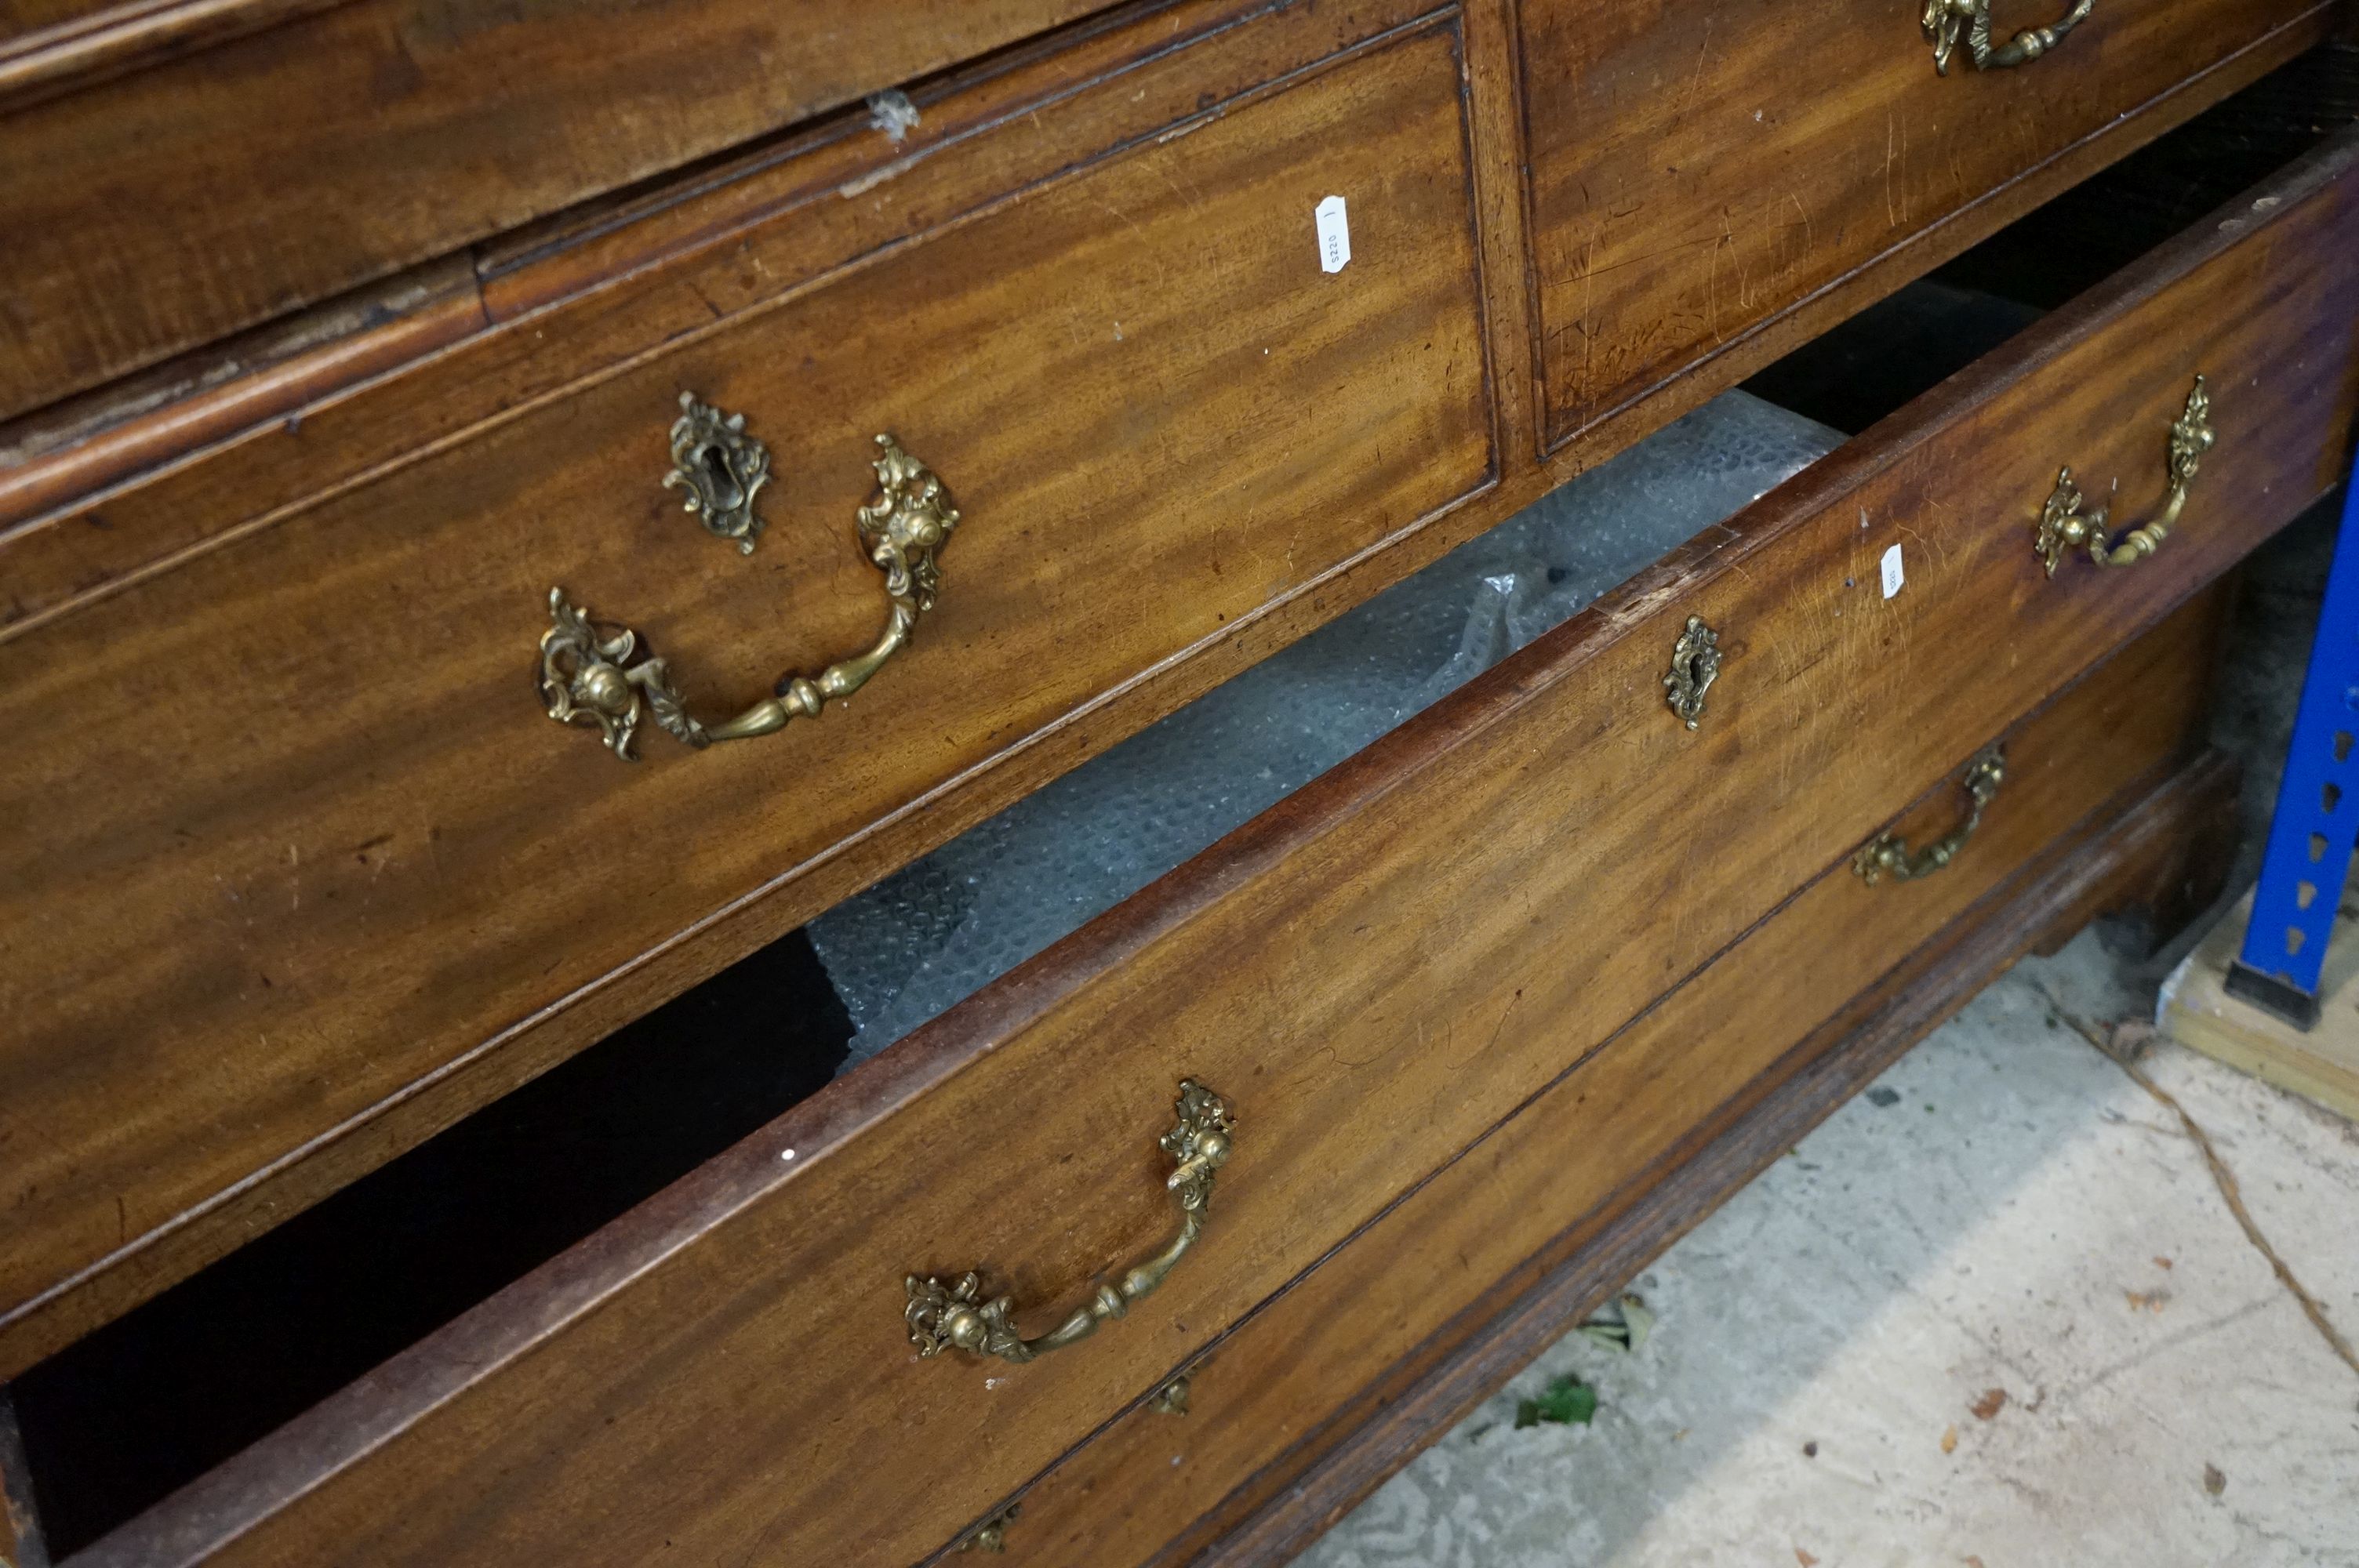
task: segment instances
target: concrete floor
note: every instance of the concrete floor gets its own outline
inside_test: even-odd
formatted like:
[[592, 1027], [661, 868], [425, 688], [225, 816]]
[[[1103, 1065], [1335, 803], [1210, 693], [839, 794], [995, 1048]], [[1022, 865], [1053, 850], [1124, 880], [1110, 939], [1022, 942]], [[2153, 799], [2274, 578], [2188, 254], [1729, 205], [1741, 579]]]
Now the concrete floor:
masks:
[[[1658, 1322], [1635, 1355], [1573, 1334], [1360, 1508], [1303, 1560], [1308, 1568], [1688, 1568], [1945, 1564], [1976, 1568], [2359, 1565], [2359, 1373], [2340, 1358], [2239, 1224], [2180, 1119], [2069, 1025], [2150, 1017], [2158, 965], [2133, 958], [2121, 933], [2099, 929], [2002, 979], [1634, 1282]], [[2345, 1337], [2359, 1337], [2359, 1128], [2163, 1041], [2139, 1065], [2210, 1135], [2257, 1227]], [[2248, 755], [2251, 838], [2265, 823], [2332, 531], [2312, 520], [2257, 559], [2223, 685], [2222, 738]], [[1593, 1424], [1515, 1429], [1516, 1403], [1570, 1370], [1600, 1391]]]

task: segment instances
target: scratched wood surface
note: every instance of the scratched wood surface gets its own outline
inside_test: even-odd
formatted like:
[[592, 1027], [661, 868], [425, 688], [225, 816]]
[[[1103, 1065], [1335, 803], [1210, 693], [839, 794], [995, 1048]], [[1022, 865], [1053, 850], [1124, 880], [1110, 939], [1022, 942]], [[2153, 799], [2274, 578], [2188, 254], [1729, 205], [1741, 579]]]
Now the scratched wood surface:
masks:
[[[679, 0], [660, 9], [595, 0], [485, 6], [435, 0], [357, 0], [322, 7], [250, 0], [274, 25], [203, 32], [161, 56], [141, 52], [137, 38], [207, 5], [144, 8], [115, 51], [138, 55], [137, 69], [103, 71], [57, 93], [52, 77], [84, 70], [82, 38], [26, 49], [0, 79], [29, 102], [5, 102], [7, 157], [0, 163], [0, 230], [10, 236], [5, 308], [0, 308], [0, 416], [11, 415], [508, 227], [1072, 20], [1103, 0]], [[91, 20], [86, 6], [36, 3], [19, 26]]]
[[[2314, 32], [2328, 10], [2307, 0], [2108, 0], [2051, 53], [2024, 68], [1978, 72], [1962, 54], [1938, 77], [1913, 8], [1878, 0], [1840, 0], [1802, 14], [1778, 0], [1527, 0], [1523, 59], [1532, 176], [1533, 298], [1542, 349], [1546, 438], [1561, 443], [1927, 231], [1959, 218], [2030, 172], [2178, 86], [2298, 23]], [[2002, 34], [2052, 20], [2053, 5], [2005, 0], [1995, 8]], [[2149, 135], [2169, 116], [2144, 119]]]
[[1623, 1288], [1651, 1261], [2027, 952], [2051, 953], [2099, 914], [2167, 907], [2182, 919], [2216, 899], [2234, 854], [2238, 766], [2223, 753], [2208, 751], [2135, 804], [2049, 846], [2010, 880], [1928, 939], [1804, 1040], [1671, 1157], [1668, 1170], [1646, 1173], [1634, 1201], [1611, 1204], [1550, 1243], [1535, 1284], [1519, 1297], [1484, 1303], [1487, 1320], [1397, 1368], [1342, 1444], [1190, 1563], [1197, 1568], [1256, 1568], [1293, 1558], [1353, 1507]]
[[[1010, 1568], [1125, 1568], [1158, 1560], [1185, 1561], [1286, 1489], [1353, 1432], [1379, 1392], [1434, 1362], [1560, 1259], [1551, 1242], [1636, 1200], [1679, 1151], [1790, 1061], [1790, 1048], [1993, 889], [2147, 793], [2199, 742], [2226, 590], [2212, 589], [2006, 737], [2007, 779], [1973, 841], [1936, 879], [1868, 888], [1840, 860], [1685, 985], [1675, 989], [1353, 1238], [1343, 1252], [1293, 1283], [1192, 1363], [1188, 1415], [1178, 1420], [1143, 1404], [1025, 1489], [1005, 1557]], [[1955, 824], [1961, 792], [1946, 780], [1890, 826], [1919, 845]]]
[[[1456, 36], [1447, 22], [1405, 33], [974, 217], [766, 310], [745, 310], [609, 377], [19, 636], [1, 707], [23, 737], [0, 795], [31, 828], [1, 847], [0, 1195], [12, 1221], [0, 1271], [13, 1365], [348, 1173], [388, 1152], [353, 1129], [437, 1076], [444, 1120], [495, 1095], [548, 1054], [483, 1071], [487, 1048], [726, 911], [741, 946], [701, 951], [703, 973], [815, 914], [842, 886], [805, 874], [897, 817], [905, 857], [1029, 786], [1042, 733], [1068, 730], [1062, 766], [1125, 732], [1093, 711], [1107, 692], [1136, 686], [1132, 728], [1188, 695], [1190, 654], [1249, 636], [1272, 604], [1311, 594], [1332, 569], [1490, 482], [1491, 448]], [[698, 708], [720, 717], [874, 640], [886, 601], [851, 524], [873, 488], [871, 433], [888, 428], [942, 475], [966, 518], [943, 554], [943, 597], [913, 642], [860, 697], [781, 735], [694, 753], [650, 729], [636, 767], [546, 718], [532, 686], [550, 587], [649, 639]], [[707, 535], [659, 483], [682, 388], [744, 413], [776, 460], [754, 555]], [[1353, 200], [1355, 256], [1344, 273], [1321, 272], [1309, 213], [1331, 191]], [[222, 1203], [245, 1206], [169, 1265], [141, 1255]], [[590, 1010], [560, 1051], [616, 1022]]]
[[[2359, 380], [2359, 278], [2318, 264], [2359, 238], [2359, 137], [2347, 137], [1998, 351], [1475, 683], [625, 1217], [92, 1549], [92, 1563], [304, 1563], [338, 1550], [380, 1563], [640, 1560], [663, 1543], [696, 1558], [900, 1562], [938, 1546], [1472, 1142], [2027, 710], [2152, 624], [2335, 479]], [[1150, 1140], [1182, 1075], [1231, 1096], [1242, 1121], [1212, 1236], [1152, 1300], [1082, 1349], [1023, 1368], [917, 1361], [902, 1333], [900, 1276], [977, 1266], [1038, 1314], [1060, 1310], [1169, 1223]], [[2088, 477], [2121, 475], [2124, 515], [2159, 496], [2161, 437], [2199, 369], [2212, 377], [2220, 440], [2170, 549], [2136, 571], [2040, 573], [2029, 530], [2062, 457]], [[1701, 732], [1685, 731], [1661, 707], [1660, 670], [1687, 614], [1720, 627], [1728, 660]], [[1882, 599], [1875, 563], [1892, 541], [1910, 550], [1907, 589]]]

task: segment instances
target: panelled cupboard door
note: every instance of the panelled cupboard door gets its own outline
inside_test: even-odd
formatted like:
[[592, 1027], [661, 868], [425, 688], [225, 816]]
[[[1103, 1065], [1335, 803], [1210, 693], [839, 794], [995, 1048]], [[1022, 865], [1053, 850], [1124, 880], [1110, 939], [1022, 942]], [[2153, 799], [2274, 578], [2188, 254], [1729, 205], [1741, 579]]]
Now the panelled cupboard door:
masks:
[[[942, 1546], [1533, 1097], [2079, 674], [2146, 632], [2339, 477], [2359, 382], [2359, 275], [2330, 264], [2359, 244], [2359, 133], [2351, 133], [2055, 315], [1228, 838], [567, 1253], [99, 1543], [90, 1565], [542, 1563], [909, 1563]], [[921, 1354], [905, 1308], [977, 1270], [977, 1303], [1006, 1294], [1015, 1329], [1040, 1336], [1174, 1233], [1169, 1182], [1205, 1145], [1186, 1136], [1158, 1149], [1183, 1078], [1217, 1090], [1234, 1114], [1214, 1204], [1178, 1267], [1091, 1338], [1026, 1361]], [[2073, 550], [2046, 570], [2034, 533], [2064, 460], [2093, 484], [2118, 474], [2115, 525], [2163, 511], [2174, 425], [2210, 438], [2167, 543], [2141, 564], [2100, 568]], [[1666, 708], [1665, 670], [1691, 619], [1718, 631], [1722, 666], [1693, 730]], [[1882, 592], [1880, 562], [1898, 544], [1906, 585]]]
[[[887, 822], [978, 789], [1049, 732], [1072, 730], [1065, 765], [1122, 733], [1088, 715], [1109, 696], [1156, 682], [1348, 562], [1493, 481], [1492, 429], [1474, 257], [1458, 36], [1447, 17], [1321, 59], [758, 308], [709, 324], [510, 418], [27, 631], [9, 643], [0, 721], [16, 739], [0, 786], [0, 1006], [1, 1327], [265, 1170], [308, 1161], [424, 1081], [479, 1058], [652, 952], [762, 898]], [[773, 734], [691, 748], [659, 729], [663, 685], [712, 725], [864, 649], [911, 614], [915, 633], [856, 694]], [[741, 437], [766, 447], [757, 533], [717, 538], [681, 497], [752, 487], [756, 468], [714, 479]], [[616, 726], [550, 722], [551, 688], [585, 720], [602, 696], [637, 711], [625, 762]], [[1331, 197], [1348, 205], [1349, 265], [1322, 267], [1314, 211]], [[690, 430], [681, 457], [683, 393], [746, 422]], [[940, 481], [936, 495], [875, 441], [884, 431]], [[552, 608], [552, 589], [595, 625], [595, 647]], [[817, 912], [783, 909], [769, 935]]]
[[0, 287], [0, 420], [515, 225], [1083, 16], [1104, 0], [673, 0], [658, 6], [582, 0], [492, 5], [447, 0], [262, 0], [102, 6], [86, 0], [33, 0], [0, 8], [0, 228], [8, 243]]
[[[2044, 54], [2016, 66], [1976, 67], [1966, 26], [1940, 73], [1916, 5], [1876, 0], [1521, 0], [1522, 47], [1545, 445], [1567, 440], [1918, 236], [2001, 199], [2006, 187], [2180, 86], [2300, 28], [2308, 38], [2334, 7], [2310, 0], [2100, 0]], [[2019, 30], [2055, 23], [2071, 0], [1984, 0], [1998, 50]], [[2150, 135], [2166, 118], [2143, 115]]]

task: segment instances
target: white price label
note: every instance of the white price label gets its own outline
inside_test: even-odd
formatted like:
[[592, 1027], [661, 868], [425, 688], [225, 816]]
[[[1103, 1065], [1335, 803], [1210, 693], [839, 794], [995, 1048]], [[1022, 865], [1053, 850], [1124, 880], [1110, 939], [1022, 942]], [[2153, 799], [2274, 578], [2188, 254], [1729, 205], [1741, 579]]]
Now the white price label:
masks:
[[1902, 558], [1902, 546], [1896, 543], [1884, 553], [1881, 559], [1881, 579], [1883, 598], [1888, 600], [1903, 588], [1905, 579]]
[[1317, 204], [1314, 213], [1321, 264], [1323, 272], [1331, 274], [1341, 271], [1351, 260], [1351, 248], [1345, 201], [1342, 196], [1331, 195]]

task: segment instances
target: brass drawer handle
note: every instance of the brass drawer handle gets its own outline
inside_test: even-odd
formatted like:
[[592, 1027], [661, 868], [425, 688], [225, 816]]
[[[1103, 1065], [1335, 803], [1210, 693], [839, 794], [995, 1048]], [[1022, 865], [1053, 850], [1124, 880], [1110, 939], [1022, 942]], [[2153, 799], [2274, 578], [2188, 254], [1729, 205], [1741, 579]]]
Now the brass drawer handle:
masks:
[[2066, 16], [2052, 26], [2018, 31], [2006, 46], [1993, 46], [1992, 0], [1925, 0], [1919, 27], [1932, 47], [1938, 74], [1944, 75], [1962, 32], [1974, 67], [1981, 70], [2009, 68], [2029, 63], [2056, 48], [2093, 11], [2093, 0], [2077, 0]]
[[1010, 1503], [987, 1518], [955, 1548], [958, 1552], [979, 1552], [995, 1554], [1005, 1553], [1006, 1529], [1018, 1519], [1022, 1511], [1021, 1503]]
[[1189, 1413], [1193, 1369], [1181, 1373], [1165, 1385], [1149, 1402], [1148, 1407], [1153, 1412], [1181, 1419]]
[[[616, 757], [635, 762], [631, 745], [643, 714], [651, 714], [658, 727], [694, 748], [777, 731], [797, 717], [817, 717], [827, 700], [852, 695], [908, 642], [920, 614], [933, 608], [941, 580], [936, 556], [961, 518], [938, 478], [887, 434], [879, 434], [876, 496], [856, 513], [855, 530], [864, 556], [884, 573], [888, 616], [875, 645], [810, 677], [790, 674], [777, 681], [772, 696], [723, 722], [706, 724], [689, 713], [662, 657], [640, 656], [639, 634], [626, 627], [595, 621], [556, 587], [549, 594], [550, 625], [539, 641], [538, 687], [549, 719], [567, 724], [595, 725]], [[709, 528], [749, 552], [760, 524], [751, 514], [752, 496], [768, 475], [768, 453], [742, 432], [742, 416], [712, 429], [685, 430], [700, 410], [718, 419], [717, 411], [698, 404], [673, 431], [674, 481], [689, 485], [688, 511], [701, 513]]]
[[2167, 460], [2169, 488], [2165, 508], [2158, 518], [2107, 542], [2108, 508], [2083, 515], [2083, 498], [2068, 466], [2060, 470], [2058, 484], [2043, 506], [2034, 546], [2051, 579], [2065, 555], [2075, 548], [2085, 547], [2092, 562], [2099, 567], [2132, 565], [2155, 554], [2179, 519], [2203, 456], [2217, 440], [2209, 418], [2209, 400], [2205, 379], [2198, 375], [2180, 416], [2169, 428]]
[[1994, 745], [1973, 758], [1961, 782], [1968, 795], [1968, 811], [1962, 821], [1949, 833], [1912, 855], [1905, 839], [1894, 833], [1884, 833], [1862, 848], [1854, 858], [1853, 870], [1869, 887], [1887, 877], [1897, 882], [1925, 878], [1947, 867], [1973, 836], [2005, 778], [2004, 746]]
[[1174, 1239], [1160, 1252], [1131, 1267], [1115, 1285], [1101, 1281], [1092, 1301], [1043, 1336], [1027, 1340], [1013, 1327], [1014, 1305], [1006, 1295], [983, 1302], [979, 1275], [970, 1271], [947, 1285], [939, 1277], [907, 1276], [905, 1318], [920, 1357], [930, 1357], [951, 1347], [1020, 1364], [1089, 1337], [1103, 1321], [1125, 1315], [1129, 1303], [1153, 1292], [1201, 1234], [1217, 1169], [1229, 1158], [1234, 1119], [1223, 1098], [1190, 1079], [1180, 1085], [1176, 1124], [1162, 1135], [1158, 1144], [1176, 1162], [1166, 1185], [1177, 1197], [1181, 1222]]

